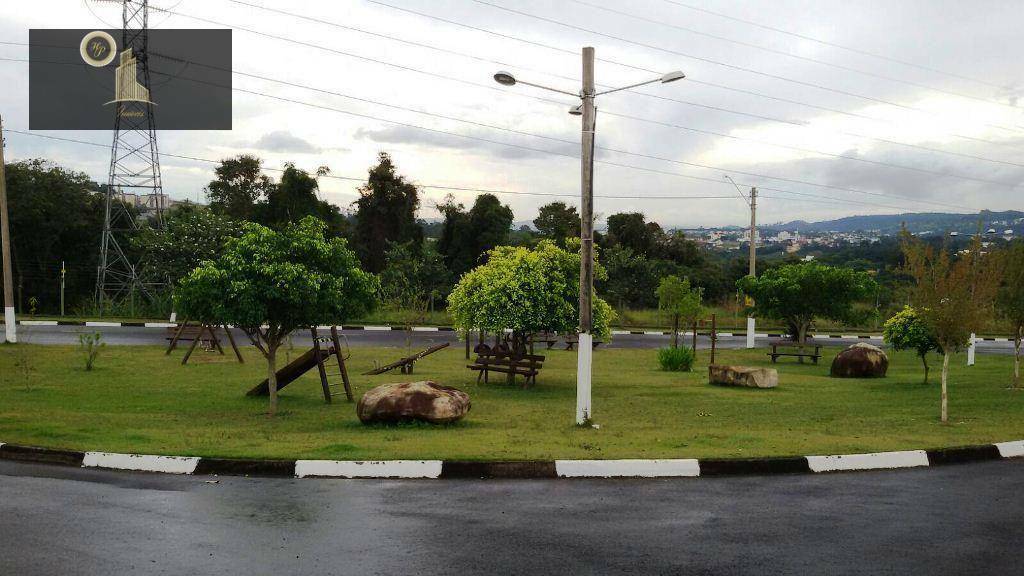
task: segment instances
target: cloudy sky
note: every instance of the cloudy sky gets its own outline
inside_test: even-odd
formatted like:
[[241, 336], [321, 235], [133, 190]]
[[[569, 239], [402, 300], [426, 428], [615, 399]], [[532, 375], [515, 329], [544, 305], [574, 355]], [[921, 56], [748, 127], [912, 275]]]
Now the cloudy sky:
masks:
[[[363, 178], [379, 150], [389, 151], [402, 173], [423, 187], [421, 217], [437, 217], [433, 205], [450, 193], [468, 205], [479, 190], [500, 191], [519, 221], [534, 219], [538, 206], [556, 199], [579, 204], [579, 118], [566, 113], [579, 99], [522, 85], [504, 87], [491, 80], [496, 70], [509, 70], [521, 79], [571, 92], [579, 91], [580, 46], [595, 46], [597, 84], [613, 88], [650, 79], [654, 73], [682, 69], [688, 79], [599, 96], [596, 212], [641, 211], [666, 226], [744, 224], [750, 214], [724, 174], [744, 188], [759, 187], [761, 221], [818, 220], [853, 214], [1023, 208], [1024, 126], [1019, 40], [1024, 3], [1011, 1], [665, 0], [560, 0], [154, 0], [153, 26], [167, 28], [234, 28], [234, 130], [218, 132], [160, 132], [162, 152], [213, 159], [254, 152], [273, 170], [290, 161], [311, 171], [326, 164], [336, 176]], [[88, 0], [40, 0], [0, 4], [0, 42], [0, 79], [0, 108], [6, 128], [24, 130], [28, 124], [28, 87], [27, 44], [29, 28], [117, 28], [120, 8]], [[105, 182], [110, 153], [103, 148], [8, 133], [7, 159], [46, 157]], [[201, 198], [213, 165], [167, 157], [162, 160], [164, 190], [176, 198]], [[345, 208], [356, 198], [357, 180], [323, 179], [322, 196]], [[108, 144], [109, 131], [46, 134]]]

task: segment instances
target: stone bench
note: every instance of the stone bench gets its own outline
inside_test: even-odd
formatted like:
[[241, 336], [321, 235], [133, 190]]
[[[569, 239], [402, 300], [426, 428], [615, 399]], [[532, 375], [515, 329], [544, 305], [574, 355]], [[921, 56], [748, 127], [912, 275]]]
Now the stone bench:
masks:
[[751, 387], [760, 388], [775, 388], [778, 384], [778, 374], [775, 369], [738, 366], [709, 365], [709, 383], [714, 385]]

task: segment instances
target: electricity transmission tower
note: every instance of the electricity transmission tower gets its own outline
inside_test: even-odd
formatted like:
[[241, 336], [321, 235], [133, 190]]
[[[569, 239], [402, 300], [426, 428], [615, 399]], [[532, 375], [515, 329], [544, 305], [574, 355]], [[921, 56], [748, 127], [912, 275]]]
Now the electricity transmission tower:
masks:
[[164, 200], [154, 118], [154, 105], [148, 92], [151, 85], [148, 52], [148, 20], [149, 0], [122, 0], [123, 27], [115, 86], [115, 96], [111, 104], [114, 109], [114, 129], [108, 183], [105, 193], [105, 219], [101, 242], [96, 291], [97, 300], [101, 310], [108, 304], [134, 298], [138, 292], [149, 298], [158, 283], [146, 278], [144, 270], [140, 268], [141, 258], [129, 248], [130, 237], [139, 229], [138, 210], [142, 208], [153, 213], [152, 225], [159, 228], [163, 223]]

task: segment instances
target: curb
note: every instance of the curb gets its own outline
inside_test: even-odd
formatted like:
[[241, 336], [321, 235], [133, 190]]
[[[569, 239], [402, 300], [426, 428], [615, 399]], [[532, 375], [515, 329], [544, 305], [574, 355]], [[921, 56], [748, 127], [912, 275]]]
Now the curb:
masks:
[[14, 445], [0, 443], [0, 460], [7, 460], [88, 468], [186, 475], [216, 475], [299, 478], [402, 479], [544, 479], [567, 478], [670, 478], [756, 475], [805, 474], [929, 467], [1024, 457], [1024, 440], [990, 444], [933, 449], [839, 455], [821, 455], [759, 458], [575, 460], [486, 462], [480, 461], [402, 460], [378, 461], [291, 460], [236, 459], [87, 452]]
[[[26, 320], [17, 320], [15, 324], [27, 326], [64, 326], [109, 327], [164, 328], [177, 327], [176, 323], [162, 322], [124, 322], [78, 321]], [[812, 338], [825, 339], [838, 339], [883, 340], [882, 334], [827, 334], [811, 334]], [[401, 331], [405, 328], [383, 325], [341, 325], [341, 331]], [[656, 336], [672, 336], [672, 331], [644, 330], [612, 330], [611, 335]], [[411, 326], [412, 332], [456, 332], [456, 328], [449, 326]], [[976, 341], [995, 342], [1013, 342], [1014, 338], [998, 337], [977, 337]], [[779, 333], [755, 333], [755, 338], [786, 338], [790, 335]], [[746, 337], [746, 332], [718, 332], [719, 337]], [[692, 331], [680, 331], [679, 336], [692, 337]], [[321, 330], [328, 330], [330, 326], [317, 326]]]

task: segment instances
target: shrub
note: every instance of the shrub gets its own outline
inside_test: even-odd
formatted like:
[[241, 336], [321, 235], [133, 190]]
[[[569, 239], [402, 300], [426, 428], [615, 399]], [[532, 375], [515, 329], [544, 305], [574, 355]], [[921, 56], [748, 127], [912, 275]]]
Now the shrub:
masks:
[[693, 350], [687, 347], [682, 347], [678, 348], [672, 347], [658, 349], [658, 360], [662, 370], [669, 371], [691, 371], [694, 363], [695, 356]]
[[91, 371], [98, 356], [101, 348], [105, 347], [106, 343], [101, 342], [102, 336], [98, 331], [93, 333], [83, 333], [79, 334], [80, 350], [84, 357], [86, 371]]

